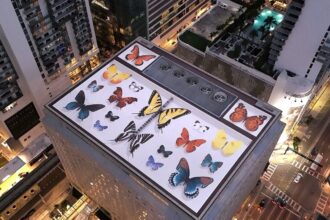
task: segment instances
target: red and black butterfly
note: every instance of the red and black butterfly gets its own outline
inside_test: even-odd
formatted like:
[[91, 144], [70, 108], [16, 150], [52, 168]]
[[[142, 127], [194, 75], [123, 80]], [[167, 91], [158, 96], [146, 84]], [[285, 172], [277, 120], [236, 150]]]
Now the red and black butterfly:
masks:
[[122, 108], [126, 106], [126, 104], [130, 104], [137, 101], [137, 98], [133, 97], [122, 97], [123, 92], [122, 91], [121, 87], [117, 87], [117, 88], [109, 98], [110, 99], [108, 99], [110, 103], [115, 102], [117, 102], [116, 106], [119, 106], [117, 107]]
[[139, 49], [138, 45], [135, 45], [131, 51], [131, 53], [125, 56], [126, 60], [130, 61], [134, 61], [134, 63], [136, 66], [140, 66], [143, 65], [144, 61], [148, 61], [156, 57], [155, 55], [139, 55]]
[[176, 143], [177, 146], [181, 146], [186, 147], [185, 149], [188, 153], [192, 152], [196, 150], [196, 147], [198, 147], [205, 143], [207, 141], [203, 139], [201, 139], [189, 140], [189, 134], [187, 129], [185, 128], [183, 128], [181, 133], [181, 137], [177, 138]]

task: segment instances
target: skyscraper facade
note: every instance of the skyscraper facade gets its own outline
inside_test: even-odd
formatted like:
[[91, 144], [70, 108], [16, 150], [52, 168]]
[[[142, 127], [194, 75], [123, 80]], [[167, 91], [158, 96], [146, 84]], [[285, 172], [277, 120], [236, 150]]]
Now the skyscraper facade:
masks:
[[198, 15], [199, 11], [205, 8], [210, 4], [208, 0], [173, 0], [169, 1], [165, 0], [128, 0], [124, 1], [118, 0], [91, 0], [91, 6], [93, 14], [93, 19], [96, 31], [97, 38], [101, 46], [110, 48], [114, 46], [121, 48], [134, 39], [139, 36], [152, 41], [159, 45], [166, 41], [172, 36], [185, 27]]
[[[98, 50], [88, 1], [82, 0], [69, 1], [43, 0], [13, 0], [2, 2], [0, 10], [0, 66], [1, 85], [0, 90], [1, 94], [0, 101], [0, 134], [2, 142], [11, 137], [18, 138], [23, 145], [33, 140], [34, 135], [26, 133], [38, 124], [42, 111], [43, 106], [51, 98], [88, 73], [97, 63]], [[21, 120], [21, 116], [25, 116], [27, 121]]]

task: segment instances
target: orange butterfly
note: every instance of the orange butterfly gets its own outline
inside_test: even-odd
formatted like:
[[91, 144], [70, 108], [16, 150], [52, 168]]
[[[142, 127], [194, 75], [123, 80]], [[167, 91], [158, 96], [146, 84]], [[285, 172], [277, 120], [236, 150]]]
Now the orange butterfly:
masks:
[[140, 57], [139, 52], [139, 47], [136, 45], [135, 45], [132, 50], [130, 54], [128, 54], [125, 56], [126, 60], [130, 61], [134, 61], [134, 63], [136, 66], [140, 66], [143, 65], [144, 61], [149, 61], [149, 60], [154, 58], [157, 56], [153, 55], [141, 55]]
[[177, 138], [176, 143], [176, 144], [178, 147], [182, 145], [184, 145], [181, 147], [186, 147], [186, 152], [190, 153], [196, 150], [196, 147], [198, 147], [205, 143], [207, 141], [203, 139], [201, 139], [189, 140], [189, 134], [187, 129], [185, 128], [183, 128], [181, 133], [181, 137]]

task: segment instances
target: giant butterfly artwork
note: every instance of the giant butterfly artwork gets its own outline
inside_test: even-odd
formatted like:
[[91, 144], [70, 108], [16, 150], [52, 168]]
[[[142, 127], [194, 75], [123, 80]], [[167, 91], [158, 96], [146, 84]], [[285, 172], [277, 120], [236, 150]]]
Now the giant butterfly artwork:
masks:
[[155, 90], [153, 90], [148, 102], [148, 106], [143, 107], [138, 114], [138, 116], [143, 117], [141, 116], [153, 115], [153, 117], [156, 117], [156, 115], [159, 115], [158, 120], [158, 128], [161, 129], [170, 124], [171, 120], [173, 120], [183, 116], [191, 113], [190, 110], [183, 108], [172, 108], [164, 109], [164, 108], [167, 104], [166, 102], [163, 106], [162, 101], [160, 94]]
[[125, 57], [126, 60], [129, 61], [133, 62], [135, 66], [141, 66], [146, 61], [148, 61], [156, 57], [155, 55], [140, 55], [140, 50], [138, 45], [134, 45], [133, 50], [132, 48], [131, 53], [127, 54]]
[[226, 156], [228, 156], [233, 155], [236, 151], [240, 149], [243, 144], [243, 142], [239, 140], [228, 141], [228, 137], [227, 133], [223, 130], [218, 130], [215, 137], [212, 141], [212, 147], [215, 149], [221, 149], [223, 154]]
[[202, 167], [208, 167], [211, 173], [215, 173], [223, 164], [223, 162], [217, 161], [213, 161], [212, 156], [209, 154], [207, 154], [203, 160], [201, 164]]
[[187, 129], [185, 128], [183, 128], [181, 134], [181, 136], [176, 140], [176, 144], [179, 148], [179, 146], [185, 147], [186, 152], [190, 153], [196, 150], [196, 148], [200, 146], [206, 142], [206, 140], [202, 139], [198, 139], [190, 140], [189, 133]]
[[149, 140], [155, 135], [151, 134], [138, 134], [134, 121], [131, 121], [124, 129], [124, 131], [117, 136], [114, 140], [116, 142], [118, 142], [126, 140], [126, 141], [130, 142], [130, 153], [132, 153], [143, 144], [147, 142]]
[[90, 112], [94, 112], [101, 109], [105, 107], [105, 105], [99, 104], [95, 104], [85, 105], [85, 94], [83, 90], [80, 90], [76, 96], [75, 99], [75, 101], [69, 103], [64, 107], [68, 110], [75, 110], [79, 111], [78, 116], [78, 118], [82, 120], [86, 119], [89, 115]]
[[108, 99], [110, 103], [116, 102], [117, 103], [116, 106], [120, 108], [122, 108], [126, 106], [128, 104], [132, 104], [132, 103], [137, 101], [137, 98], [133, 97], [123, 97], [123, 92], [121, 87], [117, 87], [117, 88], [109, 98], [110, 99]]
[[263, 115], [255, 116], [248, 116], [247, 110], [244, 105], [243, 103], [239, 103], [238, 105], [230, 115], [229, 117], [230, 121], [235, 122], [244, 122], [244, 125], [247, 130], [253, 132], [257, 130], [258, 130], [259, 126], [263, 124], [264, 120], [268, 119], [266, 118], [268, 117]]
[[169, 184], [174, 187], [178, 186], [178, 185], [182, 184], [185, 186], [184, 189], [184, 195], [189, 198], [194, 198], [198, 196], [199, 192], [199, 188], [204, 188], [208, 186], [214, 181], [213, 178], [209, 177], [194, 177], [190, 178], [190, 171], [188, 162], [185, 158], [181, 158], [176, 168], [176, 172], [172, 173], [169, 178]]
[[118, 84], [122, 82], [122, 81], [127, 79], [132, 76], [130, 75], [132, 74], [121, 72], [120, 72], [115, 64], [113, 64], [107, 68], [103, 73], [102, 75], [104, 79], [108, 80], [113, 84]]

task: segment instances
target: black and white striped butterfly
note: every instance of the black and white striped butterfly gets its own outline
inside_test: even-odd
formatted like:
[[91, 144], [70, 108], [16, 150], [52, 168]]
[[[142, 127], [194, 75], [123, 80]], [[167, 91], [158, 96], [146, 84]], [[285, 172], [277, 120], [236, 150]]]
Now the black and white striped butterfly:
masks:
[[134, 121], [131, 121], [125, 128], [123, 132], [118, 135], [114, 140], [116, 142], [118, 142], [126, 140], [129, 142], [130, 142], [130, 153], [134, 154], [133, 153], [136, 149], [140, 147], [140, 145], [145, 143], [149, 140], [155, 135], [151, 134], [138, 134], [135, 123]]
[[193, 126], [195, 129], [199, 131], [204, 133], [205, 132], [210, 129], [208, 128], [210, 127], [202, 125], [200, 121], [196, 120]]

